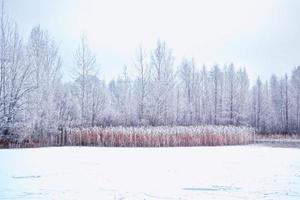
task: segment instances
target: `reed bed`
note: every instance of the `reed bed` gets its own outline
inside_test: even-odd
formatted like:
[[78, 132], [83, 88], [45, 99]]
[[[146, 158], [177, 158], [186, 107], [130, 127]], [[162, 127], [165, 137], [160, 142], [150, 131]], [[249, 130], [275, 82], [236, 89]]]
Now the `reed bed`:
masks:
[[169, 147], [192, 146], [212, 146], [235, 145], [242, 145], [252, 143], [254, 140], [254, 129], [246, 127], [222, 126], [178, 126], [170, 127], [165, 126], [161, 127], [109, 127], [103, 128], [99, 127], [91, 128], [74, 128], [65, 130], [59, 134], [46, 137], [40, 137], [36, 139], [27, 138], [17, 145], [20, 147], [30, 147], [53, 146], [90, 146], [113, 147]]

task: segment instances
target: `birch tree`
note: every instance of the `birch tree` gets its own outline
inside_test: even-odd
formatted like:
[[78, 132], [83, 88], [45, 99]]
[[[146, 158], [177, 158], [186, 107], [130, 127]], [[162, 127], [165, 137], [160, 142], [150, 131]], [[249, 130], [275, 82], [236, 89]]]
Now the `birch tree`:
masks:
[[215, 65], [210, 72], [210, 78], [212, 87], [211, 88], [211, 97], [213, 113], [212, 115], [213, 119], [212, 123], [216, 125], [218, 125], [222, 119], [222, 101], [223, 79], [223, 75], [218, 65]]
[[183, 60], [180, 67], [180, 75], [183, 86], [183, 90], [184, 104], [183, 116], [184, 124], [193, 124], [195, 120], [195, 106], [194, 108], [195, 102], [195, 96], [196, 75], [196, 71], [193, 59], [183, 59]]
[[225, 68], [225, 83], [226, 89], [225, 87], [226, 98], [225, 96], [226, 102], [225, 101], [226, 106], [225, 111], [225, 115], [227, 123], [231, 125], [235, 125], [236, 123], [237, 110], [236, 109], [237, 98], [236, 83], [236, 74], [235, 69], [233, 64], [232, 64]]
[[175, 76], [173, 70], [173, 65], [174, 59], [170, 49], [169, 50], [164, 42], [158, 41], [156, 47], [151, 54], [151, 87], [150, 85], [151, 90], [149, 96], [149, 101], [148, 114], [151, 125], [165, 125], [172, 122], [174, 119], [174, 111], [172, 106], [174, 102], [173, 101], [173, 90], [175, 86]]
[[280, 129], [283, 120], [282, 115], [282, 106], [281, 108], [282, 102], [280, 90], [280, 84], [276, 75], [272, 75], [270, 81], [270, 88], [271, 108], [270, 112], [272, 113], [272, 130], [273, 132], [277, 132], [281, 131], [281, 127]]
[[288, 78], [287, 74], [285, 74], [283, 83], [284, 85], [284, 109], [285, 123], [284, 128], [285, 126], [284, 130], [285, 128], [285, 133], [288, 133], [289, 131], [289, 103], [290, 105], [289, 98], [289, 85]]
[[292, 99], [292, 106], [290, 106], [294, 109], [290, 111], [293, 112], [293, 116], [294, 132], [300, 132], [300, 66], [299, 66], [293, 70], [292, 75], [291, 81]]
[[258, 78], [255, 85], [252, 90], [252, 126], [253, 126], [258, 130], [260, 131], [261, 124], [262, 106], [262, 99], [262, 82], [260, 78]]
[[24, 46], [18, 32], [16, 24], [13, 26], [6, 15], [4, 6], [4, 2], [2, 2], [1, 12], [0, 27], [0, 96], [0, 123], [4, 131], [14, 127], [17, 122], [22, 122], [24, 125], [24, 118], [22, 114], [24, 112], [26, 99], [28, 94], [33, 90], [33, 86], [31, 80], [32, 68], [26, 59]]
[[38, 26], [37, 26], [32, 29], [28, 42], [27, 49], [27, 55], [30, 64], [33, 68], [32, 81], [35, 87], [33, 91], [28, 99], [28, 111], [30, 114], [32, 119], [32, 125], [36, 131], [40, 134], [47, 133], [50, 131], [55, 132], [57, 127], [58, 117], [56, 110], [55, 99], [55, 92], [58, 86], [59, 88], [60, 77], [61, 59], [58, 53], [58, 48], [54, 40], [50, 38], [48, 32], [43, 30]]
[[77, 95], [76, 95], [79, 102], [80, 108], [80, 116], [81, 124], [83, 125], [89, 123], [91, 123], [91, 116], [89, 116], [87, 111], [88, 109], [87, 100], [88, 102], [88, 96], [87, 91], [89, 86], [89, 82], [91, 85], [91, 77], [96, 75], [96, 58], [89, 47], [88, 44], [87, 38], [83, 35], [80, 40], [80, 43], [74, 55], [75, 63], [76, 63], [74, 71], [75, 71], [75, 80], [77, 91]]
[[146, 58], [146, 53], [144, 49], [140, 46], [137, 53], [136, 57], [135, 66], [137, 73], [135, 84], [137, 98], [138, 104], [138, 115], [139, 123], [143, 124], [145, 119], [144, 119], [146, 103], [147, 88], [149, 85], [149, 69]]
[[248, 93], [249, 89], [249, 79], [247, 73], [245, 69], [239, 69], [236, 74], [236, 86], [235, 84], [236, 92], [236, 98], [237, 100], [235, 101], [236, 107], [236, 125], [245, 125], [249, 124], [247, 122], [247, 99], [249, 95]]
[[125, 65], [123, 73], [115, 82], [115, 80], [111, 81], [109, 88], [112, 96], [114, 111], [115, 111], [114, 116], [115, 120], [114, 121], [118, 124], [127, 126], [136, 124], [138, 116], [138, 101], [136, 101], [133, 95], [133, 88], [132, 81], [128, 75], [127, 68]]

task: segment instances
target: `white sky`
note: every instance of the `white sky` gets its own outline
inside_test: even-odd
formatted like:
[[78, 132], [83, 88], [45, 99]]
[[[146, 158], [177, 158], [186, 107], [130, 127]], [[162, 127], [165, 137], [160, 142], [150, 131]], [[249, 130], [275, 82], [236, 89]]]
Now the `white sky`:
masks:
[[147, 1], [143, 0], [109, 0], [105, 1], [101, 0], [6, 0], [6, 7], [12, 19], [18, 22], [19, 30], [27, 37], [32, 27], [38, 25], [48, 30], [60, 46], [60, 52], [63, 58], [63, 67], [66, 79], [71, 72], [73, 61], [73, 54], [78, 44], [81, 34], [85, 33], [89, 40], [91, 48], [95, 51], [102, 78], [108, 80], [119, 75], [124, 65], [131, 69], [137, 47], [141, 44], [148, 50], [154, 47], [158, 39], [164, 40], [176, 56], [176, 65], [184, 56], [193, 57], [200, 68], [204, 63], [209, 66], [217, 63], [222, 66], [227, 63], [233, 62], [237, 66], [246, 67], [252, 81], [259, 75], [264, 79], [269, 78], [272, 72], [281, 75], [292, 70], [296, 65], [300, 65], [300, 1], [296, 0], [218, 0], [151, 0]]

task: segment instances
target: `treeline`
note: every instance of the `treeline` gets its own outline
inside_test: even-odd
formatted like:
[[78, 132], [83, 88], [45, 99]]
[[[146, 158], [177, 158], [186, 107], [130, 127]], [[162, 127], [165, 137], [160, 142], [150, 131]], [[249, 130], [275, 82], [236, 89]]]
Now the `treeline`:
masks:
[[145, 51], [141, 46], [137, 51], [133, 66], [129, 66], [137, 72], [129, 77], [126, 67], [119, 77], [106, 83], [98, 78], [98, 65], [96, 61], [96, 57], [88, 45], [87, 39], [83, 36], [74, 52], [73, 81], [66, 83], [62, 82], [62, 62], [56, 42], [47, 32], [39, 27], [33, 27], [29, 38], [25, 39], [20, 36], [16, 25], [9, 20], [2, 4], [0, 27], [0, 123], [2, 135], [23, 134], [32, 134], [38, 136], [46, 136], [58, 134], [67, 128], [105, 126], [132, 126], [217, 125], [252, 126], [260, 133], [275, 133], [300, 134], [300, 67], [296, 67], [291, 74], [280, 77], [273, 75], [269, 81], [262, 81], [259, 77], [253, 86], [249, 86], [249, 79], [245, 69], [235, 68], [233, 64], [223, 66], [199, 67], [192, 58], [184, 58], [178, 66], [174, 64], [175, 59], [170, 48], [162, 41], [158, 41], [156, 47], [149, 51]]

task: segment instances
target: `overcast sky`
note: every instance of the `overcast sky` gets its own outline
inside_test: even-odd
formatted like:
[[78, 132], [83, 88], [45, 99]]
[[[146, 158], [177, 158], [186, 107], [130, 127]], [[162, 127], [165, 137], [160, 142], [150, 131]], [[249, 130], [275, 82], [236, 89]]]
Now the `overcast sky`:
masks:
[[13, 20], [17, 21], [19, 30], [24, 37], [28, 36], [32, 27], [38, 25], [47, 30], [55, 39], [59, 45], [61, 54], [63, 58], [63, 67], [66, 79], [71, 72], [74, 51], [78, 45], [79, 39], [83, 32], [87, 36], [91, 47], [97, 55], [97, 62], [99, 66], [102, 78], [109, 80], [121, 73], [124, 65], [131, 69], [136, 49], [141, 44], [148, 50], [154, 47], [158, 39], [166, 41], [167, 45], [172, 48], [178, 64], [183, 57], [195, 57], [196, 64], [200, 67], [204, 64], [210, 66], [214, 64], [222, 65], [232, 62], [237, 66], [246, 67], [252, 81], [259, 75], [264, 79], [269, 78], [272, 72], [281, 75], [292, 70], [296, 65], [300, 65], [300, 0], [250, 0], [246, 1], [240, 0], [184, 0], [180, 1], [170, 0], [109, 0], [105, 1], [97, 0], [6, 0], [6, 6], [9, 14]]

